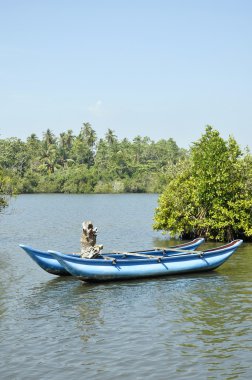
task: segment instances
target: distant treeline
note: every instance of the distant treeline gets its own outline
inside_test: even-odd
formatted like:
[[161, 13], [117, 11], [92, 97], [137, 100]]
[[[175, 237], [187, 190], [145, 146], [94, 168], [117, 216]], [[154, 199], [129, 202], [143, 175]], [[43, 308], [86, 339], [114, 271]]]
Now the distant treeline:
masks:
[[[89, 123], [84, 123], [76, 137], [70, 129], [56, 137], [49, 128], [43, 135], [41, 141], [34, 133], [24, 142], [16, 138], [0, 139], [0, 194], [37, 193], [111, 193], [134, 192], [154, 192], [161, 193], [155, 213], [154, 229], [170, 232], [169, 234], [188, 238], [202, 236], [208, 239], [227, 241], [237, 238], [252, 241], [252, 157], [248, 149], [243, 153], [232, 136], [226, 142], [212, 126], [207, 126], [205, 132], [197, 142], [193, 143], [189, 151], [179, 148], [173, 139], [154, 141], [147, 137], [136, 136], [131, 142], [126, 138], [120, 140], [110, 128], [102, 139], [98, 139], [95, 131]], [[0, 196], [0, 208], [5, 205], [4, 199]]]
[[111, 193], [134, 192], [161, 192], [168, 181], [169, 174], [173, 175], [177, 167], [177, 163], [186, 159], [188, 152], [184, 149], [179, 148], [172, 138], [153, 141], [148, 137], [137, 136], [131, 141], [126, 138], [119, 140], [113, 130], [109, 129], [103, 138], [97, 140], [97, 134], [89, 123], [83, 123], [79, 133], [74, 135], [72, 129], [62, 133], [56, 137], [50, 129], [43, 133], [42, 139], [37, 138], [36, 134], [32, 134], [24, 141], [14, 137], [0, 140], [0, 192], [7, 194], [30, 193]]

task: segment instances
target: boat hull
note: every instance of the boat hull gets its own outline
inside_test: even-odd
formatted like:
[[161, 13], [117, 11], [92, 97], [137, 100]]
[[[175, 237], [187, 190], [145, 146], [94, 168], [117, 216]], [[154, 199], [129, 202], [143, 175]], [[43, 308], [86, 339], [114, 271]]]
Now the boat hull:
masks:
[[112, 260], [98, 259], [84, 259], [76, 257], [72, 257], [66, 256], [60, 252], [50, 251], [53, 257], [58, 260], [61, 265], [74, 276], [83, 281], [92, 282], [104, 281], [125, 280], [148, 277], [152, 277], [172, 275], [194, 272], [198, 272], [209, 271], [215, 269], [227, 261], [242, 243], [242, 240], [238, 240], [217, 249], [210, 250], [202, 252], [194, 252], [188, 253], [179, 252], [170, 256], [160, 256], [156, 258], [135, 258], [130, 257], [124, 258], [123, 254], [117, 259]]
[[19, 246], [29, 255], [31, 259], [37, 263], [40, 267], [48, 273], [55, 275], [62, 276], [69, 276], [71, 275], [54, 257], [46, 251], [38, 250], [31, 247], [20, 244]]
[[[61, 276], [69, 276], [70, 274], [49, 252], [36, 249], [26, 245], [20, 244], [19, 246], [29, 255], [31, 259], [37, 263], [42, 269], [51, 274]], [[200, 246], [204, 242], [204, 238], [197, 238], [192, 241], [168, 248], [163, 251], [167, 254], [172, 254], [172, 251], [169, 251], [169, 249], [175, 249], [190, 250], [194, 250]], [[147, 254], [152, 254], [156, 255], [160, 253], [160, 249], [144, 251], [141, 251]], [[73, 257], [78, 257], [78, 255], [69, 254], [68, 256]], [[106, 256], [110, 254], [103, 254]]]

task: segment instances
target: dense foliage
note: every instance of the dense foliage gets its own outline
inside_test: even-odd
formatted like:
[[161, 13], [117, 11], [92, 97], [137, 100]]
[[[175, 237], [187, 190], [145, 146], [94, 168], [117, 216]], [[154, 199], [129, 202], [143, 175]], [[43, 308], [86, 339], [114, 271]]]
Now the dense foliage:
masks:
[[72, 130], [62, 133], [57, 137], [48, 129], [40, 140], [34, 133], [24, 142], [17, 138], [0, 139], [0, 191], [8, 194], [17, 193], [52, 192], [75, 193], [96, 193], [145, 192], [160, 192], [167, 181], [166, 173], [174, 171], [177, 163], [186, 156], [186, 151], [179, 148], [173, 139], [163, 140], [155, 142], [146, 137], [137, 136], [131, 142], [126, 138], [120, 141], [112, 130], [109, 128], [104, 138], [98, 140], [95, 131], [89, 123], [84, 123], [78, 135], [74, 136]]
[[169, 182], [165, 190], [159, 199], [159, 205], [156, 211], [154, 229], [168, 231], [173, 235], [179, 235], [185, 237], [205, 236], [206, 238], [218, 240], [229, 240], [239, 237], [247, 239], [252, 237], [252, 160], [249, 152], [242, 153], [235, 140], [231, 136], [226, 142], [220, 137], [219, 132], [208, 126], [204, 134], [199, 141], [193, 144], [187, 163], [183, 167], [181, 171], [176, 170], [176, 175]]
[[[89, 123], [84, 123], [78, 135], [74, 136], [72, 130], [62, 133], [57, 137], [48, 129], [40, 140], [34, 133], [24, 142], [17, 138], [0, 139], [0, 194], [47, 192], [80, 193], [163, 192], [159, 199], [159, 204], [156, 210], [154, 228], [185, 238], [200, 236], [217, 240], [230, 240], [236, 237], [252, 240], [252, 157], [248, 151], [242, 152], [232, 136], [226, 141], [220, 137], [219, 132], [208, 126], [200, 139], [193, 144], [189, 152], [179, 148], [173, 139], [153, 141], [146, 137], [137, 136], [131, 141], [125, 138], [120, 141], [110, 128], [102, 139], [97, 139], [96, 132]], [[6, 205], [6, 199], [0, 195], [0, 208]]]

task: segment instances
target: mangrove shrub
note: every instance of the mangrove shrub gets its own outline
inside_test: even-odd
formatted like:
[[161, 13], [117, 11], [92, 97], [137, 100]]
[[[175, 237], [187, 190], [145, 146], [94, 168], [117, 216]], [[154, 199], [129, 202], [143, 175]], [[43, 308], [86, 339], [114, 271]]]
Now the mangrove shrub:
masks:
[[200, 236], [210, 239], [222, 241], [228, 241], [240, 237], [246, 239], [250, 239], [252, 235], [252, 188], [251, 184], [252, 172], [251, 156], [248, 152], [242, 153], [236, 141], [231, 136], [226, 142], [212, 126], [207, 126], [204, 135], [192, 145], [188, 161], [188, 165], [171, 180], [160, 197], [155, 214], [154, 229], [167, 231], [172, 235], [179, 235], [184, 238]]

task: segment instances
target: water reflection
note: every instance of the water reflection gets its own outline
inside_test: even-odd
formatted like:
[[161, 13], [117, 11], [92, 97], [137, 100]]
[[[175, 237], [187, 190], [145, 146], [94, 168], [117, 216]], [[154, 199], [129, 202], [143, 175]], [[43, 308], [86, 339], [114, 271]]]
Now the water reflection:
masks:
[[104, 321], [101, 312], [101, 307], [102, 297], [93, 296], [92, 293], [87, 292], [85, 295], [85, 299], [78, 305], [76, 305], [76, 325], [79, 332], [80, 337], [83, 342], [87, 342], [91, 339], [94, 339], [97, 334], [97, 332], [104, 325]]
[[[168, 341], [165, 345], [168, 355], [171, 355], [171, 350], [176, 346], [181, 355], [191, 361], [192, 368], [198, 366], [194, 353], [197, 352], [201, 363], [201, 368], [205, 368], [209, 372], [213, 371], [220, 374], [221, 378], [236, 378], [247, 371], [249, 367], [248, 363], [237, 364], [237, 354], [247, 337], [249, 326], [246, 319], [251, 317], [251, 308], [241, 306], [239, 294], [230, 292], [230, 278], [214, 272], [206, 276], [192, 276], [179, 280], [174, 280], [172, 288], [173, 294], [169, 296], [170, 314], [167, 318], [169, 322], [173, 321], [169, 327]], [[163, 316], [166, 308], [166, 304], [163, 299], [157, 302], [157, 308]], [[181, 373], [187, 373], [184, 364], [178, 364], [178, 371]], [[251, 347], [243, 347], [245, 356], [249, 355]], [[167, 335], [167, 329], [163, 326], [163, 333]], [[245, 304], [249, 303], [249, 298], [247, 298]], [[179, 296], [179, 303], [176, 301]], [[179, 318], [175, 317], [179, 314]]]

